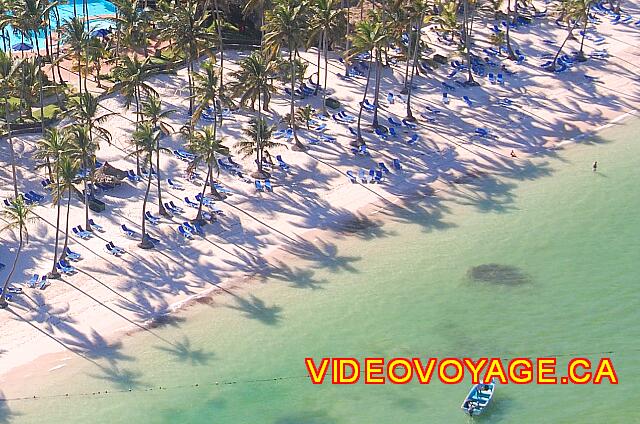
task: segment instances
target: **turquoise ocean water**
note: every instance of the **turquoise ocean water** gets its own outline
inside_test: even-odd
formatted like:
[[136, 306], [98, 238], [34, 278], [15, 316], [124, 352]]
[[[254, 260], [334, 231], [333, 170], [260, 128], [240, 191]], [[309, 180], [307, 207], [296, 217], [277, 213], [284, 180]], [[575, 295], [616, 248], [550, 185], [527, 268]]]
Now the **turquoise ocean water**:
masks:
[[[430, 385], [380, 386], [313, 386], [305, 376], [304, 358], [325, 356], [444, 357], [579, 355], [594, 359], [611, 355], [620, 380], [620, 385], [580, 386], [500, 385], [488, 413], [474, 421], [490, 423], [638, 423], [640, 311], [640, 212], [640, 124], [637, 120], [605, 130], [595, 138], [561, 152], [554, 158], [539, 159], [527, 174], [493, 180], [487, 177], [480, 186], [462, 185], [442, 202], [421, 198], [409, 211], [396, 211], [384, 219], [384, 225], [347, 238], [324, 239], [329, 257], [322, 263], [301, 260], [286, 274], [294, 278], [275, 278], [232, 295], [222, 295], [182, 313], [169, 325], [130, 337], [105, 349], [113, 359], [109, 360], [99, 353], [92, 357], [100, 366], [75, 358], [44, 382], [25, 382], [26, 393], [71, 395], [9, 402], [0, 406], [0, 423], [266, 423], [283, 424], [428, 422], [433, 423], [469, 423], [459, 408], [470, 383], [446, 386], [436, 381]], [[599, 172], [591, 172], [592, 160], [599, 160]]]

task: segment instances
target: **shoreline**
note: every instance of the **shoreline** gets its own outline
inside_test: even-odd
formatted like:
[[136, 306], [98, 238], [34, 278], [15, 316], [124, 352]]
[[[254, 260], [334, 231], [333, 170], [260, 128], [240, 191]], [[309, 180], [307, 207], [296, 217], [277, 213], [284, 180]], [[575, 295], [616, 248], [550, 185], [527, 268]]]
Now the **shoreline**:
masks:
[[[122, 341], [135, 336], [139, 333], [161, 327], [169, 323], [176, 314], [187, 313], [196, 305], [209, 303], [217, 297], [226, 295], [235, 290], [248, 290], [260, 282], [258, 277], [246, 275], [242, 276], [238, 275], [224, 280], [221, 284], [186, 297], [170, 304], [166, 313], [162, 313], [147, 321], [139, 328], [129, 325], [117, 328], [105, 335], [106, 342]], [[57, 352], [44, 354], [31, 361], [16, 366], [0, 373], [0, 382], [15, 388], [20, 386], [20, 382], [24, 380], [26, 375], [44, 377], [49, 373], [67, 366], [66, 362], [81, 354], [64, 350]], [[394, 196], [392, 200], [379, 200], [369, 203], [355, 212], [374, 216], [391, 208], [403, 208], [405, 200], [411, 200], [411, 196], [406, 194]], [[564, 150], [566, 146], [576, 145], [581, 139], [596, 135], [603, 130], [613, 127], [617, 123], [638, 117], [638, 111], [634, 110], [620, 115], [588, 132], [582, 137], [565, 140], [557, 144], [557, 149]], [[302, 238], [308, 241], [319, 236], [345, 234], [338, 230], [342, 223], [337, 223], [335, 228], [325, 229], [311, 229], [302, 234]], [[294, 260], [301, 258], [285, 251], [287, 246], [278, 246], [264, 259], [279, 259], [289, 255]], [[26, 399], [38, 399], [37, 395], [32, 396], [4, 397], [0, 401], [8, 401]], [[442, 188], [433, 190], [432, 196], [436, 197], [448, 184], [440, 181]], [[385, 226], [385, 221], [376, 225]], [[347, 235], [350, 239], [354, 235]]]
[[[538, 97], [555, 93], [539, 93], [535, 90], [518, 92], [522, 87], [517, 86], [518, 81], [514, 78], [514, 85], [505, 94], [516, 94], [517, 99], [538, 100], [538, 105], [527, 104], [522, 110], [495, 110], [496, 115], [506, 115], [506, 120], [516, 126], [520, 124], [519, 120], [531, 119], [535, 124], [552, 122], [557, 124], [556, 128], [549, 124], [549, 129], [539, 137], [540, 145], [532, 146], [530, 150], [518, 151], [518, 159], [509, 158], [506, 153], [513, 148], [512, 140], [505, 138], [495, 143], [469, 138], [462, 131], [462, 123], [474, 126], [485, 123], [482, 116], [471, 116], [472, 121], [466, 121], [460, 117], [463, 113], [471, 115], [453, 104], [446, 112], [453, 112], [444, 121], [445, 129], [448, 124], [456, 132], [443, 134], [438, 133], [440, 128], [421, 123], [419, 131], [429, 135], [429, 147], [424, 139], [417, 147], [424, 153], [415, 154], [415, 150], [405, 153], [401, 144], [379, 146], [384, 143], [368, 142], [375, 154], [376, 161], [388, 159], [397, 155], [403, 155], [403, 165], [407, 165], [408, 171], [402, 178], [391, 179], [394, 184], [377, 185], [371, 184], [349, 184], [344, 175], [344, 170], [362, 165], [354, 161], [327, 164], [325, 159], [344, 159], [341, 151], [333, 148], [345, 143], [339, 141], [325, 150], [315, 152], [317, 157], [300, 155], [287, 151], [287, 156], [305, 161], [300, 168], [300, 175], [282, 177], [282, 184], [278, 181], [278, 192], [271, 198], [258, 197], [251, 191], [252, 187], [245, 190], [240, 189], [239, 195], [219, 204], [231, 212], [229, 218], [214, 226], [214, 231], [206, 235], [210, 238], [215, 238], [214, 242], [206, 239], [198, 241], [196, 246], [190, 245], [186, 247], [172, 240], [167, 252], [172, 255], [171, 261], [176, 262], [174, 266], [165, 270], [165, 274], [152, 276], [159, 278], [172, 278], [171, 272], [183, 272], [178, 278], [185, 281], [184, 285], [174, 289], [177, 293], [170, 291], [159, 291], [163, 303], [155, 311], [155, 305], [149, 305], [150, 315], [146, 320], [135, 320], [128, 315], [124, 315], [119, 311], [110, 315], [103, 307], [113, 312], [122, 307], [113, 296], [105, 301], [99, 296], [85, 288], [83, 284], [73, 277], [56, 287], [51, 287], [43, 295], [52, 302], [36, 306], [58, 307], [62, 308], [79, 299], [84, 299], [79, 311], [75, 312], [76, 316], [67, 316], [65, 312], [45, 312], [47, 320], [28, 322], [41, 333], [48, 332], [35, 324], [52, 327], [48, 337], [54, 340], [61, 335], [54, 332], [57, 322], [49, 322], [49, 319], [82, 318], [83, 325], [90, 326], [81, 328], [82, 331], [95, 330], [105, 342], [123, 339], [128, 336], [132, 336], [141, 331], [148, 331], [171, 321], [173, 316], [188, 311], [193, 305], [206, 302], [227, 291], [248, 289], [270, 274], [271, 268], [261, 275], [261, 266], [291, 254], [295, 258], [295, 250], [313, 245], [313, 238], [320, 236], [330, 236], [338, 233], [341, 226], [350, 219], [377, 215], [388, 208], [403, 207], [405, 201], [420, 196], [436, 194], [436, 198], [440, 196], [437, 192], [444, 191], [453, 184], [464, 183], [478, 176], [495, 175], [503, 175], [490, 166], [499, 160], [511, 164], [515, 162], [526, 165], [533, 158], [543, 158], [555, 150], [562, 149], [571, 144], [577, 144], [580, 140], [593, 136], [599, 132], [629, 118], [638, 116], [637, 102], [635, 98], [626, 100], [632, 104], [633, 108], [627, 105], [625, 110], [619, 110], [617, 105], [609, 105], [613, 110], [604, 107], [600, 111], [595, 104], [594, 108], [606, 122], [593, 123], [588, 121], [591, 115], [581, 120], [580, 112], [593, 112], [588, 102], [589, 98], [571, 99], [586, 110], [574, 111], [573, 120], [566, 116], [569, 112], [558, 109], [554, 111]], [[68, 359], [76, 355], [91, 354], [80, 346], [73, 353], [58, 345], [53, 348], [49, 345], [48, 350], [56, 351], [41, 353], [38, 343], [43, 341], [35, 338], [27, 340], [13, 338], [6, 341], [7, 352], [18, 346], [24, 352], [29, 352], [30, 356], [16, 358], [19, 354], [13, 354], [13, 362], [0, 372], [0, 382], [7, 386], [5, 394], [20, 388], [21, 382], [35, 378], [45, 377], [48, 373], [65, 366]], [[124, 296], [139, 285], [143, 284], [153, 287], [153, 281], [141, 281], [127, 282], [126, 278], [133, 279], [140, 270], [145, 258], [138, 251], [132, 250], [122, 263], [115, 264], [106, 259], [107, 268], [113, 266], [103, 274], [113, 277], [105, 281], [100, 281], [87, 272], [85, 280], [95, 279], [103, 288], [98, 289], [110, 290], [128, 302], [134, 302]], [[361, 81], [357, 80], [357, 86], [350, 82], [335, 80], [333, 88], [349, 112], [353, 112], [353, 98], [349, 98], [352, 93], [356, 100]], [[239, 264], [245, 261], [242, 268], [231, 270], [232, 266], [216, 268], [213, 260], [225, 260], [214, 256], [226, 249], [228, 245], [218, 246], [225, 242], [225, 236], [229, 237], [229, 246], [237, 248], [243, 252], [232, 252], [237, 258], [234, 263]], [[194, 265], [194, 269], [179, 269], [180, 262], [191, 258], [189, 248], [201, 248], [193, 253], [198, 255], [198, 260], [208, 255], [213, 257], [212, 261]], [[73, 241], [95, 256], [92, 263], [104, 267], [99, 271], [105, 271], [105, 258], [88, 244], [78, 240]], [[498, 96], [495, 90], [479, 93], [488, 95], [489, 102], [479, 101], [478, 111], [492, 113], [493, 99]], [[135, 222], [137, 210], [128, 211], [125, 204], [121, 211], [116, 209], [112, 215], [117, 219]], [[530, 88], [545, 88], [548, 76], [538, 69], [533, 75]], [[303, 213], [318, 213], [319, 216], [306, 217], [294, 214], [295, 208], [300, 206], [299, 202], [308, 200], [305, 196], [316, 195], [312, 200], [315, 204], [301, 209]], [[633, 80], [625, 75], [605, 74], [601, 78], [609, 84], [602, 86], [608, 89], [624, 78], [636, 84], [638, 80]], [[434, 105], [434, 95], [426, 91], [417, 95], [414, 108], [417, 112], [418, 105]], [[428, 174], [430, 163], [441, 159], [448, 172], [437, 173], [434, 178]], [[314, 190], [308, 189], [289, 197], [285, 190], [296, 191], [299, 186], [303, 186], [308, 179], [316, 183]], [[327, 171], [324, 180], [314, 181], [315, 177], [308, 169], [323, 169]], [[220, 271], [220, 275], [210, 276], [211, 282], [197, 274], [201, 271], [213, 268], [211, 272]], [[110, 108], [119, 109], [119, 97], [109, 95], [106, 100]], [[160, 257], [166, 253], [162, 249], [151, 255], [150, 262], [156, 260], [157, 267], [163, 264]], [[88, 294], [82, 291], [91, 301], [82, 296], [72, 297], [76, 293], [71, 290], [60, 292], [69, 287], [86, 290]], [[274, 109], [285, 110], [285, 105], [279, 97], [273, 96]], [[292, 208], [289, 210], [272, 212], [268, 209], [276, 204]], [[553, 75], [559, 93], [561, 82], [567, 82], [559, 75]], [[177, 88], [179, 82], [169, 77], [157, 82], [174, 84]], [[567, 91], [581, 91], [584, 87], [579, 81]], [[121, 148], [125, 135], [114, 140], [115, 148]], [[547, 114], [537, 121], [532, 119], [540, 109]], [[443, 152], [448, 149], [455, 151], [453, 157], [446, 158]], [[468, 161], [468, 167], [459, 169], [454, 165], [464, 161]], [[228, 56], [231, 69], [236, 59], [230, 51]], [[184, 100], [176, 95], [176, 105], [184, 107]], [[6, 363], [5, 354], [0, 349], [0, 363]], [[157, 234], [169, 238], [172, 234], [158, 230]], [[103, 327], [96, 330], [90, 325], [97, 321]], [[395, 79], [398, 69], [391, 67], [391, 76]], [[547, 151], [539, 157], [534, 147]], [[246, 249], [242, 237], [251, 237]], [[426, 80], [424, 85], [427, 89], [431, 82], [438, 82], [434, 77], [433, 81]], [[555, 131], [564, 131], [563, 135], [567, 138], [557, 137]], [[384, 92], [394, 85], [384, 82]], [[422, 159], [428, 156], [439, 155], [440, 159]], [[23, 144], [28, 147], [33, 143], [26, 138]], [[330, 213], [324, 214], [323, 206], [331, 208]], [[506, 128], [500, 126], [500, 122], [495, 122], [498, 126], [498, 133]], [[123, 199], [127, 198], [127, 192], [118, 194]], [[335, 68], [338, 64], [332, 59], [330, 66]], [[127, 124], [120, 122], [124, 134]], [[127, 276], [124, 271], [128, 266], [131, 274]], [[369, 125], [363, 127], [369, 136]], [[123, 288], [118, 285], [123, 282], [129, 284]], [[252, 247], [256, 247], [254, 252], [245, 252]], [[600, 62], [592, 62], [593, 67], [599, 66]], [[633, 34], [623, 34], [632, 40]], [[512, 112], [519, 114], [517, 119], [512, 116]], [[514, 166], [512, 172], [519, 172], [518, 168]], [[291, 161], [296, 165], [300, 165], [296, 159]], [[624, 48], [623, 54], [632, 48]], [[246, 118], [245, 114], [240, 114], [240, 118]], [[171, 192], [164, 191], [169, 198]], [[580, 134], [571, 136], [577, 130]], [[150, 274], [143, 274], [150, 280]], [[531, 70], [523, 69], [522, 74]], [[268, 202], [272, 200], [278, 200], [272, 204]], [[32, 332], [28, 327], [24, 332]], [[198, 280], [192, 286], [192, 280]], [[447, 147], [441, 150], [440, 145]], [[27, 148], [22, 150], [28, 154]], [[286, 251], [292, 247], [294, 251]], [[250, 243], [255, 239], [254, 246]], [[176, 121], [180, 121], [181, 114]], [[227, 181], [222, 179], [226, 186]], [[170, 259], [165, 258], [168, 264]], [[122, 321], [124, 317], [128, 322]], [[214, 246], [208, 246], [206, 242]], [[30, 267], [20, 267], [26, 269]]]

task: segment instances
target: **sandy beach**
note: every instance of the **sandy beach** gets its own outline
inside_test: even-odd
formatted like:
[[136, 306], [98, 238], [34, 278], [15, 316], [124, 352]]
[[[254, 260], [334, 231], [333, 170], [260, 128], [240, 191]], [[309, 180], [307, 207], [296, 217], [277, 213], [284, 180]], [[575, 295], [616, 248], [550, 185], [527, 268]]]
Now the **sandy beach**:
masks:
[[[512, 34], [514, 44], [527, 56], [520, 65], [501, 58], [512, 75], [506, 75], [504, 85], [490, 83], [485, 76], [478, 87], [461, 88], [449, 93], [450, 104], [442, 104], [442, 81], [448, 82], [449, 66], [443, 66], [427, 77], [418, 76], [413, 106], [418, 128], [383, 141], [370, 131], [371, 113], [364, 112], [363, 127], [370, 156], [357, 158], [350, 152], [348, 127], [328, 119], [326, 134], [337, 136], [337, 141], [309, 145], [308, 130], [300, 131], [302, 142], [310, 147], [305, 153], [282, 147], [271, 154], [280, 154], [290, 166], [290, 170], [272, 169], [273, 192], [256, 192], [253, 181], [246, 182], [221, 170], [219, 181], [234, 194], [215, 204], [224, 212], [217, 223], [206, 226], [206, 236], [187, 241], [176, 231], [179, 224], [195, 216], [195, 209], [184, 206], [183, 197], [193, 198], [202, 188], [184, 178], [187, 165], [169, 153], [161, 157], [163, 199], [183, 206], [186, 212], [160, 221], [148, 231], [162, 242], [152, 251], [144, 251], [118, 229], [122, 223], [139, 232], [145, 182], [128, 183], [100, 195], [108, 210], [91, 216], [106, 229], [86, 241], [70, 235], [70, 247], [84, 258], [75, 264], [79, 273], [56, 280], [44, 290], [26, 289], [0, 316], [0, 384], [7, 399], [27, 381], [36, 381], [64, 364], [67, 358], [78, 355], [91, 359], [92, 353], [130, 334], [169, 320], [172, 311], [219, 292], [247, 291], [267, 275], [302, 277], [305, 271], [295, 266], [295, 258], [327, 257], [333, 254], [325, 241], [381, 219], [375, 211], [395, 207], [411, 207], [411, 198], [431, 196], [473, 197], [476, 202], [505, 194], [495, 187], [469, 185], [477, 176], [516, 176], [524, 180], [548, 171], [542, 166], [533, 164], [529, 159], [551, 157], [570, 140], [581, 143], [585, 135], [636, 112], [640, 99], [638, 27], [610, 23], [608, 17], [601, 16], [596, 32], [608, 40], [600, 46], [586, 39], [584, 53], [606, 48], [607, 59], [591, 59], [557, 75], [541, 70], [541, 55], [555, 52], [543, 39], [561, 43], [566, 31], [547, 18]], [[25, 247], [12, 280], [24, 282], [34, 273], [44, 274], [51, 270], [56, 213], [48, 193], [45, 202], [34, 210], [40, 219], [30, 228], [30, 243]], [[103, 97], [102, 107], [116, 113], [105, 124], [113, 136], [112, 145], [102, 144], [96, 157], [122, 170], [135, 169], [135, 158], [128, 156], [135, 112], [126, 109], [118, 93]], [[188, 102], [185, 69], [174, 75], [159, 75], [151, 81], [167, 109], [176, 109], [170, 120], [176, 131], [187, 121]], [[37, 134], [14, 139], [17, 156], [19, 190], [43, 192], [39, 181], [46, 177], [42, 170], [35, 170], [34, 151]], [[357, 115], [365, 78], [340, 79], [336, 75], [345, 71], [335, 55], [329, 65], [329, 94], [340, 100], [348, 114]], [[380, 119], [404, 118], [406, 106], [400, 99], [389, 105], [384, 99], [389, 91], [397, 94], [402, 86], [403, 62], [386, 69], [381, 88]], [[241, 129], [253, 115], [241, 109], [223, 123], [224, 143], [231, 148], [242, 136]], [[345, 172], [376, 167], [382, 161], [392, 170], [382, 183], [352, 183]], [[0, 148], [0, 198], [12, 195], [9, 149], [5, 142]], [[289, 102], [281, 86], [272, 100], [270, 119], [276, 123], [288, 112]], [[16, 242], [9, 232], [1, 233], [0, 259], [8, 266], [14, 258]], [[84, 210], [80, 201], [72, 200], [70, 226], [83, 224]], [[476, 52], [488, 46], [489, 26], [483, 24], [476, 37]], [[231, 72], [245, 52], [225, 52], [225, 72]], [[103, 251], [106, 240], [128, 250], [118, 259]], [[246, 176], [255, 169], [253, 158], [234, 157]], [[163, 146], [173, 150], [183, 145], [179, 134], [164, 138]], [[315, 72], [316, 53], [313, 48], [301, 55], [310, 62], [307, 77]], [[296, 102], [320, 108], [322, 97], [317, 96]], [[439, 110], [432, 123], [419, 116], [429, 108]], [[156, 195], [152, 188], [148, 210], [158, 216]], [[183, 191], [169, 188], [165, 178], [172, 178], [186, 187]], [[626, 12], [640, 16], [638, 5], [625, 4]], [[579, 48], [579, 39], [567, 42], [566, 52]], [[475, 128], [485, 128], [489, 137], [474, 136]], [[401, 161], [402, 171], [392, 169], [392, 159]], [[405, 141], [416, 132], [419, 141], [410, 145]], [[598, 158], [584, 158], [585, 168]], [[0, 278], [6, 278], [9, 266], [0, 271]], [[463, 94], [472, 100], [471, 108], [462, 98]], [[505, 106], [501, 99], [511, 99], [511, 105]]]

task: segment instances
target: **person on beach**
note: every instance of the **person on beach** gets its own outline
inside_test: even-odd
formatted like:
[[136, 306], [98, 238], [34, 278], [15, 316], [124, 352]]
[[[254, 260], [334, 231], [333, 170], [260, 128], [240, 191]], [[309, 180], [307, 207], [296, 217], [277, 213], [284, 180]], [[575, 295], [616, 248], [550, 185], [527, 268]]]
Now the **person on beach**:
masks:
[[511, 154], [510, 152], [511, 157], [515, 158], [517, 157], [514, 151], [515, 150], [511, 150]]
[[593, 166], [592, 164], [592, 168], [593, 172], [596, 172], [597, 171], [597, 167], [598, 165], [597, 161], [594, 161]]

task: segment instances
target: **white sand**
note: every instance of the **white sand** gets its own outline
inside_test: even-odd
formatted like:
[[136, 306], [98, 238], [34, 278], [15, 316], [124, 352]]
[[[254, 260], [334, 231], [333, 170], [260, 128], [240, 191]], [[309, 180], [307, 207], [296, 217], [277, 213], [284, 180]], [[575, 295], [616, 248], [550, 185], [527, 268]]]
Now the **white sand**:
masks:
[[[95, 349], [126, 331], [133, 330], [188, 299], [221, 286], [233, 289], [234, 284], [287, 267], [272, 254], [280, 248], [292, 255], [323, 255], [327, 236], [314, 230], [334, 229], [340, 223], [369, 216], [374, 203], [382, 207], [434, 190], [451, 195], [461, 195], [453, 182], [467, 174], [533, 177], [545, 174], [527, 159], [551, 155], [562, 141], [578, 137], [636, 109], [640, 100], [640, 49], [637, 44], [639, 28], [629, 25], [611, 25], [606, 17], [596, 30], [609, 40], [603, 46], [612, 56], [606, 60], [593, 59], [559, 75], [541, 72], [539, 54], [553, 50], [540, 39], [562, 40], [566, 32], [549, 21], [512, 32], [515, 45], [528, 55], [523, 65], [506, 64], [516, 75], [507, 77], [503, 87], [478, 78], [482, 86], [455, 90], [447, 107], [441, 103], [441, 85], [451, 68], [442, 66], [431, 78], [417, 77], [413, 111], [418, 120], [420, 141], [412, 147], [399, 140], [379, 141], [369, 130], [371, 113], [363, 113], [370, 158], [354, 157], [348, 146], [350, 137], [346, 126], [329, 121], [327, 133], [338, 136], [338, 143], [312, 146], [306, 154], [285, 149], [278, 151], [291, 166], [291, 172], [273, 171], [274, 193], [256, 193], [253, 185], [222, 172], [220, 180], [237, 194], [217, 204], [226, 213], [217, 224], [206, 226], [207, 237], [186, 241], [177, 233], [178, 224], [194, 217], [195, 211], [180, 200], [187, 195], [192, 199], [201, 188], [183, 180], [186, 164], [167, 154], [162, 158], [163, 198], [183, 206], [187, 212], [150, 229], [151, 234], [163, 240], [156, 250], [143, 251], [118, 231], [121, 223], [139, 231], [144, 183], [125, 184], [101, 196], [108, 206], [105, 214], [91, 214], [107, 230], [86, 241], [70, 236], [70, 247], [83, 255], [78, 274], [54, 282], [46, 290], [26, 289], [9, 310], [0, 312], [0, 381], [7, 396], [13, 391], [7, 383], [40, 369], [53, 370], [63, 365], [72, 350], [80, 354]], [[51, 268], [56, 213], [48, 195], [44, 205], [34, 209], [41, 220], [29, 228], [31, 240], [22, 253], [13, 281], [24, 282], [33, 273], [46, 274]], [[135, 159], [126, 156], [132, 126], [133, 110], [126, 111], [119, 95], [103, 100], [102, 105], [123, 115], [111, 117], [106, 125], [113, 135], [113, 145], [102, 144], [98, 158], [124, 170], [135, 169]], [[185, 122], [188, 105], [185, 70], [175, 76], [163, 75], [152, 80], [166, 107], [178, 110], [172, 117], [176, 131]], [[20, 190], [42, 192], [39, 182], [44, 176], [43, 170], [34, 171], [34, 143], [38, 136], [19, 136], [15, 142]], [[391, 173], [383, 184], [351, 184], [344, 172], [372, 168], [382, 161], [390, 168], [392, 158], [400, 158], [405, 171]], [[365, 79], [345, 81], [329, 76], [330, 93], [344, 103], [348, 112], [356, 115]], [[381, 91], [381, 122], [385, 124], [387, 116], [404, 117], [404, 103], [386, 104], [386, 94], [400, 84], [404, 70], [402, 62], [386, 72]], [[8, 144], [3, 142], [0, 152], [0, 198], [12, 195]], [[0, 261], [8, 265], [0, 274], [0, 280], [7, 277], [17, 244], [13, 234], [1, 233]], [[235, 121], [226, 121], [223, 129], [228, 147], [234, 144], [250, 114], [239, 112]], [[271, 102], [274, 116], [288, 113], [288, 99], [279, 93]], [[73, 199], [70, 226], [84, 224], [82, 203]], [[435, 124], [428, 124], [419, 117], [427, 105], [442, 110]], [[103, 250], [106, 239], [129, 251], [121, 258], [114, 258]], [[483, 127], [498, 138], [482, 139], [471, 136], [476, 127]], [[480, 55], [489, 31], [484, 29], [476, 37], [476, 52]], [[167, 176], [184, 183], [186, 191], [168, 189]], [[492, 192], [472, 193], [476, 200], [498, 200]], [[510, 97], [516, 105], [507, 108], [496, 105], [497, 98]], [[177, 148], [182, 140], [177, 136], [164, 139], [166, 147]], [[246, 175], [255, 169], [252, 157], [241, 162]], [[338, 60], [330, 60], [330, 73], [345, 72]], [[149, 210], [157, 215], [156, 192], [152, 187]], [[232, 67], [239, 54], [228, 51], [224, 65]], [[474, 108], [468, 108], [460, 97], [467, 94], [474, 102]], [[583, 77], [584, 73], [601, 78], [599, 83], [589, 82]], [[569, 41], [566, 51], [577, 49], [579, 41]], [[313, 63], [317, 55], [312, 51], [302, 55]], [[588, 40], [585, 49], [587, 55], [595, 46]], [[640, 18], [639, 9], [627, 10]], [[320, 97], [309, 100], [319, 107]], [[513, 148], [519, 158], [508, 155]], [[585, 158], [585, 168], [594, 158]], [[31, 363], [40, 357], [37, 368]], [[307, 144], [304, 130], [300, 138]], [[308, 75], [316, 70], [310, 65]]]

